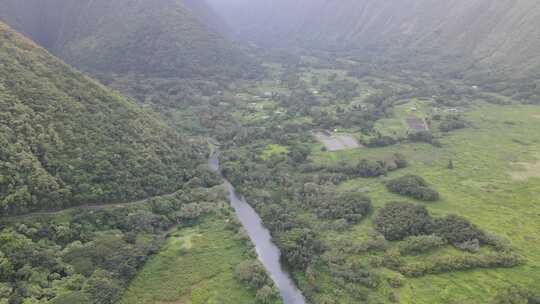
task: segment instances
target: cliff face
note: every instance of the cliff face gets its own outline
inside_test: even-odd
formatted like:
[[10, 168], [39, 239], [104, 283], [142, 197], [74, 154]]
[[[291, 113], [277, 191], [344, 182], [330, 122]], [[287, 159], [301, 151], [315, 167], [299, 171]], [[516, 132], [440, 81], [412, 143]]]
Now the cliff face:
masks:
[[222, 35], [217, 29], [223, 28], [213, 16], [213, 12], [204, 3], [187, 0], [165, 0], [159, 1], [137, 0], [120, 0], [116, 1], [98, 0], [71, 1], [67, 0], [0, 0], [0, 18], [21, 32], [27, 35], [62, 59], [82, 69], [93, 72], [112, 72], [119, 73], [134, 72], [147, 75], [183, 77], [212, 75], [224, 71], [236, 76], [241, 76], [250, 64], [249, 60]]
[[219, 11], [238, 36], [269, 45], [294, 45], [322, 49], [353, 50], [359, 54], [402, 54], [406, 52], [432, 55], [435, 59], [458, 58], [472, 66], [487, 67], [494, 65], [516, 73], [540, 71], [540, 2], [532, 0], [461, 0], [451, 1], [429, 0], [300, 0], [296, 1], [276, 0], [272, 1], [252, 0], [210, 0], [212, 5]]

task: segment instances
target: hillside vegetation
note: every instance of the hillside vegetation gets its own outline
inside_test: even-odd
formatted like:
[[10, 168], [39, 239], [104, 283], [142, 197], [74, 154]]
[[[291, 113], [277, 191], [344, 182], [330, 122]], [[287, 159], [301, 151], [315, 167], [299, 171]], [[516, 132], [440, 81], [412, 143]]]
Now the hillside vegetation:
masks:
[[468, 0], [448, 1], [412, 0], [399, 1], [355, 0], [336, 1], [316, 0], [293, 1], [277, 0], [273, 2], [237, 0], [232, 1], [210, 0], [240, 37], [271, 45], [296, 45], [372, 56], [389, 55], [393, 56], [407, 54], [406, 60], [411, 61], [411, 55], [416, 55], [416, 61], [422, 62], [431, 57], [430, 63], [450, 63], [462, 70], [479, 68], [496, 72], [504, 71], [514, 75], [530, 72], [537, 73], [540, 67], [540, 58], [537, 54], [540, 47], [538, 20], [540, 16], [538, 1], [529, 0], [513, 1]]
[[4, 24], [0, 23], [0, 146], [0, 215], [22, 213], [33, 210], [56, 209], [82, 204], [125, 201], [176, 190], [179, 184], [188, 180], [200, 156], [199, 149], [178, 135], [155, 116], [143, 111], [133, 104], [94, 81], [77, 72]]
[[97, 0], [70, 1], [64, 0], [43, 1], [29, 0], [1, 0], [0, 18], [18, 30], [24, 33], [69, 63], [84, 70], [95, 73], [133, 73], [164, 77], [182, 77], [211, 76], [215, 74], [243, 77], [247, 73], [252, 62], [217, 31], [219, 22], [214, 20], [214, 26], [207, 26], [202, 20], [217, 19], [207, 6], [182, 0], [166, 0], [162, 1], [130, 0], [113, 1]]

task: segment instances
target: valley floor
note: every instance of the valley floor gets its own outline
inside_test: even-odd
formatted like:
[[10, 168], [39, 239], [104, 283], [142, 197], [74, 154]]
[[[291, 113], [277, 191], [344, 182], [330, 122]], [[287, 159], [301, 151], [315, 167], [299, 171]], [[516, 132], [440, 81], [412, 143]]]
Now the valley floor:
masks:
[[210, 217], [195, 227], [179, 230], [170, 236], [165, 246], [160, 253], [151, 258], [132, 282], [119, 303], [124, 304], [183, 304], [228, 303], [249, 304], [255, 302], [255, 293], [240, 282], [235, 277], [235, 268], [243, 261], [248, 258], [250, 247], [246, 246], [245, 242], [239, 239], [239, 234], [229, 228], [225, 218], [215, 217]]
[[[540, 172], [536, 169], [540, 155], [540, 108], [536, 106], [496, 106], [483, 104], [470, 109], [466, 116], [472, 123], [472, 128], [457, 131], [442, 139], [442, 149], [426, 144], [405, 144], [384, 148], [356, 150], [329, 153], [321, 152], [315, 145], [312, 159], [314, 163], [353, 162], [363, 158], [374, 158], [399, 152], [412, 162], [408, 169], [387, 175], [385, 179], [408, 173], [420, 174], [441, 192], [441, 201], [434, 203], [423, 203], [433, 215], [459, 214], [489, 232], [507, 238], [520, 255], [525, 258], [525, 264], [514, 268], [483, 269], [426, 276], [421, 278], [407, 279], [406, 285], [398, 290], [400, 303], [490, 303], [501, 290], [513, 285], [526, 286], [540, 293], [540, 196]], [[358, 178], [339, 185], [338, 192], [362, 189], [371, 197], [376, 208], [382, 207], [386, 202], [403, 199], [388, 192], [378, 180]], [[371, 221], [365, 221], [346, 233], [328, 233], [325, 238], [330, 244], [344, 240], [360, 242], [371, 228]], [[414, 260], [419, 261], [432, 255], [442, 256], [452, 254], [446, 248], [426, 255], [417, 256]], [[447, 169], [450, 159], [454, 164], [454, 169]]]

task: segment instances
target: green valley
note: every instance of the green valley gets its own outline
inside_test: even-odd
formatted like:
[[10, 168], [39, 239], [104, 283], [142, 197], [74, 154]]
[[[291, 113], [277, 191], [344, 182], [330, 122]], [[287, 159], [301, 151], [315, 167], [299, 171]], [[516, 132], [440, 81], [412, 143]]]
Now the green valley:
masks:
[[537, 34], [540, 7], [533, 1], [459, 0], [447, 3], [422, 0], [388, 1], [360, 0], [356, 1], [168, 0], [71, 1], [0, 0], [0, 291], [0, 304], [423, 304], [540, 304], [540, 61]]

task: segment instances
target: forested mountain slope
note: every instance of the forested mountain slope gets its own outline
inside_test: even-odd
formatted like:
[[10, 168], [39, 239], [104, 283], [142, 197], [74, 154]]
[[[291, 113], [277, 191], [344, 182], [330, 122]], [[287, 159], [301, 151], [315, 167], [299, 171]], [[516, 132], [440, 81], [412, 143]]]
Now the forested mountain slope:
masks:
[[16, 29], [24, 33], [69, 63], [87, 71], [98, 73], [110, 72], [119, 73], [129, 73], [165, 77], [179, 77], [210, 76], [219, 73], [240, 77], [249, 72], [251, 61], [216, 30], [218, 21], [213, 21], [214, 26], [205, 24], [214, 13], [203, 3], [181, 0], [150, 1], [146, 0], [121, 0], [117, 1], [95, 0], [72, 1], [66, 0], [0, 0], [0, 18]]
[[417, 54], [421, 56], [434, 55], [436, 60], [451, 59], [455, 63], [457, 57], [469, 67], [492, 68], [494, 65], [514, 73], [533, 72], [540, 70], [540, 2], [532, 0], [503, 0], [499, 1], [483, 0], [436, 1], [428, 0], [344, 0], [340, 1], [312, 0], [289, 1], [283, 0], [270, 1], [222, 0], [211, 0], [212, 4], [224, 17], [239, 36], [262, 43], [288, 45], [292, 44], [326, 49], [343, 50], [352, 50], [362, 55]]
[[81, 204], [124, 201], [173, 191], [188, 179], [200, 155], [197, 147], [190, 144], [153, 115], [142, 110], [135, 105], [55, 58], [46, 51], [4, 24], [0, 24], [0, 215], [22, 213], [33, 210], [58, 209]]

